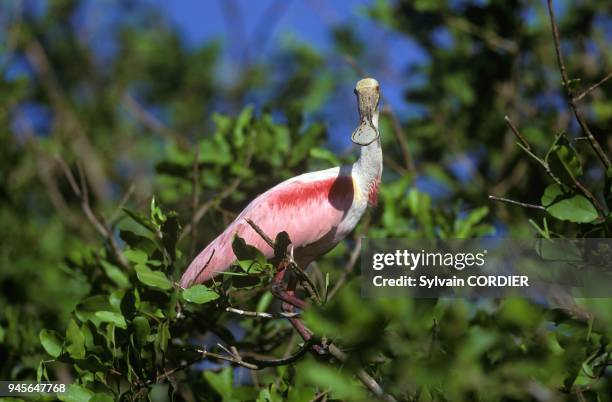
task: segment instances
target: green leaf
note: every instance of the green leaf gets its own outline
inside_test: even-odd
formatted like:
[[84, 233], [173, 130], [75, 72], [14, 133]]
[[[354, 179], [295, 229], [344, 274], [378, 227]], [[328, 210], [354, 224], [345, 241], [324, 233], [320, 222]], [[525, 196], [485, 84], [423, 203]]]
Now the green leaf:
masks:
[[125, 293], [122, 298], [119, 307], [120, 312], [126, 319], [131, 320], [134, 316], [136, 312], [139, 301], [139, 295], [136, 289], [130, 290]]
[[94, 393], [88, 389], [82, 386], [76, 384], [72, 384], [68, 386], [68, 387], [65, 393], [61, 393], [57, 394], [58, 399], [65, 402], [88, 402]]
[[290, 167], [296, 166], [300, 162], [307, 158], [309, 153], [324, 136], [325, 134], [325, 127], [321, 124], [312, 124], [305, 133], [300, 136], [296, 144], [292, 147], [288, 163]]
[[75, 363], [80, 369], [89, 371], [94, 372], [104, 371], [108, 369], [108, 366], [104, 364], [98, 355], [90, 354], [84, 359], [79, 359], [75, 360]]
[[158, 248], [153, 240], [148, 237], [135, 233], [129, 230], [120, 230], [119, 235], [122, 240], [132, 249], [139, 249], [143, 251], [149, 255]]
[[581, 195], [575, 195], [572, 197], [563, 199], [554, 203], [546, 208], [549, 213], [556, 218], [561, 220], [565, 220], [577, 223], [586, 223], [591, 222], [598, 218], [598, 214], [597, 211], [590, 201], [585, 197]]
[[567, 185], [572, 185], [578, 177], [580, 177], [583, 173], [582, 164], [576, 151], [569, 141], [564, 133], [560, 133], [557, 137], [555, 141], [545, 157], [545, 161], [554, 175], [563, 183]]
[[489, 211], [488, 207], [484, 206], [483, 207], [477, 208], [470, 212], [466, 218], [455, 221], [455, 236], [458, 238], [465, 238], [471, 235], [472, 228], [479, 223], [485, 218]]
[[238, 260], [252, 260], [256, 258], [258, 253], [257, 248], [246, 243], [246, 241], [241, 237], [235, 234], [232, 244], [232, 249], [235, 255]]
[[215, 373], [211, 371], [204, 371], [204, 377], [215, 391], [221, 396], [223, 401], [230, 401], [233, 391], [233, 369], [230, 367], [225, 367], [221, 372]]
[[166, 351], [170, 337], [169, 325], [166, 321], [159, 325], [155, 340], [155, 345], [157, 350], [163, 353]]
[[331, 166], [335, 166], [342, 165], [340, 161], [334, 153], [327, 149], [319, 147], [316, 147], [311, 149], [309, 153], [312, 158], [322, 160], [328, 162]]
[[222, 166], [228, 165], [233, 161], [231, 148], [226, 139], [221, 134], [217, 133], [211, 138], [205, 138], [201, 140], [199, 144], [200, 150], [200, 162], [209, 163]]
[[178, 219], [178, 213], [172, 211], [167, 214], [166, 219], [161, 226], [161, 231], [163, 236], [162, 241], [164, 248], [168, 251], [173, 262], [176, 258], [176, 246], [180, 229], [180, 225]]
[[60, 356], [62, 350], [62, 346], [63, 342], [60, 334], [55, 331], [51, 330], [44, 329], [39, 332], [39, 337], [41, 344], [47, 353], [51, 356], [56, 358]]
[[145, 343], [146, 344], [151, 331], [149, 321], [145, 317], [139, 316], [134, 318], [133, 322], [132, 322], [134, 330], [134, 339], [138, 347], [142, 347]]
[[37, 373], [36, 378], [37, 382], [42, 382], [44, 378], [44, 380], [49, 381], [49, 379], [45, 363], [42, 359], [37, 368]]
[[219, 298], [219, 294], [205, 286], [200, 284], [198, 284], [184, 290], [182, 294], [184, 299], [190, 302], [198, 304], [204, 304]]
[[75, 321], [71, 319], [67, 327], [66, 334], [66, 349], [70, 356], [76, 359], [81, 359], [85, 357], [85, 338], [79, 327]]
[[105, 393], [97, 393], [89, 399], [89, 402], [114, 402], [115, 399], [110, 395]]
[[245, 136], [247, 128], [252, 118], [253, 106], [249, 105], [244, 108], [239, 115], [236, 120], [233, 132], [233, 143], [237, 148], [241, 148], [245, 142]]
[[326, 365], [309, 361], [302, 366], [303, 376], [309, 380], [312, 384], [315, 384], [323, 389], [328, 389], [333, 390], [335, 396], [345, 400], [362, 400], [364, 393], [363, 389], [357, 384], [355, 380], [352, 380], [348, 374], [343, 372], [336, 368]]
[[475, 94], [468, 78], [465, 73], [457, 73], [453, 74], [445, 74], [442, 80], [445, 88], [450, 94], [455, 96], [460, 101], [466, 105], [470, 105], [474, 102], [475, 98]]
[[148, 260], [148, 256], [144, 251], [137, 249], [129, 249], [124, 251], [124, 254], [127, 259], [132, 262], [136, 264], [145, 264]]
[[151, 199], [150, 206], [150, 213], [151, 221], [158, 227], [160, 227], [162, 223], [166, 221], [166, 216], [156, 200], [156, 197], [153, 196]]
[[129, 287], [130, 283], [128, 278], [126, 274], [118, 267], [106, 261], [102, 260], [101, 264], [106, 274], [117, 286], [121, 288], [125, 288]]
[[97, 318], [102, 322], [114, 323], [118, 328], [126, 329], [127, 325], [124, 317], [119, 313], [111, 311], [99, 311], [95, 313]]
[[100, 321], [98, 317], [96, 317], [95, 313], [102, 310], [112, 310], [113, 308], [110, 304], [108, 299], [109, 298], [101, 295], [97, 295], [86, 298], [80, 302], [77, 306], [75, 310], [75, 314], [81, 321], [85, 321], [89, 320], [96, 326], [100, 325]]
[[163, 290], [167, 290], [172, 288], [172, 284], [162, 272], [158, 271], [153, 271], [145, 265], [139, 264], [135, 268], [139, 281], [148, 286], [158, 288]]
[[156, 234], [156, 228], [149, 221], [145, 216], [145, 215], [139, 212], [132, 211], [126, 208], [122, 208], [123, 211], [133, 220], [154, 234]]
[[566, 196], [566, 192], [558, 183], [554, 183], [548, 186], [547, 186], [541, 198], [541, 202], [544, 207], [550, 206], [554, 202], [559, 198]]

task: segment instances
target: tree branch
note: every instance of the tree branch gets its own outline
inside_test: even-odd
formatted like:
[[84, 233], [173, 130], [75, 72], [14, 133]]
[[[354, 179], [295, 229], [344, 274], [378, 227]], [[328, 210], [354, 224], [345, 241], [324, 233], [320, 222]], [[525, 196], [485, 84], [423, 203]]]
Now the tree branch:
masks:
[[281, 312], [274, 314], [265, 312], [247, 311], [231, 307], [226, 307], [225, 311], [242, 316], [248, 317], [261, 318], [272, 319], [291, 318], [295, 318], [299, 317], [300, 313], [289, 313]]
[[82, 124], [72, 107], [54, 71], [51, 63], [41, 43], [34, 38], [25, 47], [25, 55], [36, 74], [46, 95], [49, 99], [55, 113], [62, 124], [67, 134], [66, 139], [70, 142], [74, 155], [88, 161], [85, 168], [92, 185], [92, 189], [100, 198], [104, 198], [108, 193], [110, 189], [101, 160], [91, 142], [86, 134]]
[[355, 242], [355, 246], [350, 254], [349, 259], [341, 274], [340, 278], [336, 282], [336, 283], [332, 289], [329, 293], [327, 298], [329, 299], [333, 298], [343, 285], [345, 282], [349, 274], [353, 271], [357, 261], [359, 258], [362, 246], [362, 238], [358, 237]]
[[186, 225], [181, 232], [179, 236], [179, 240], [181, 240], [193, 230], [193, 228], [212, 207], [217, 203], [228, 197], [230, 195], [235, 191], [241, 182], [242, 179], [236, 178], [232, 183], [223, 190], [216, 196], [202, 204], [198, 208], [195, 213], [192, 217], [191, 222]]
[[513, 200], [506, 198], [489, 195], [488, 198], [492, 200], [517, 205], [528, 208], [537, 209], [546, 211], [546, 208], [540, 205], [526, 203]]
[[191, 223], [191, 240], [190, 255], [192, 258], [195, 254], [195, 252], [197, 237], [197, 232], [196, 217], [197, 209], [199, 202], [199, 191], [198, 193], [200, 175], [199, 172], [199, 146], [196, 146], [196, 149], [192, 166], [192, 183], [191, 206], [192, 210]]
[[[194, 227], [210, 209], [233, 193], [242, 182], [242, 178], [238, 177], [231, 182], [231, 184], [224, 189], [216, 196], [202, 204], [200, 206], [192, 217], [192, 221], [185, 226], [179, 235], [178, 239], [181, 240], [192, 231]], [[254, 150], [253, 142], [252, 141], [247, 150], [244, 165], [247, 169], [250, 166]], [[255, 134], [250, 138], [254, 141]]]
[[612, 77], [612, 72], [611, 72], [602, 79], [588, 88], [586, 89], [582, 92], [574, 97], [574, 101], [577, 102], [584, 98], [584, 97], [597, 88], [602, 85], [608, 80]]
[[504, 116], [504, 119], [511, 130], [515, 135], [521, 142], [525, 147], [527, 150], [531, 151], [531, 147], [527, 140], [523, 137], [508, 116], [506, 116], [508, 115]]
[[182, 363], [176, 367], [159, 375], [154, 379], [146, 381], [143, 385], [148, 386], [168, 379], [176, 373], [206, 359], [212, 359], [225, 361], [238, 366], [244, 367], [251, 370], [260, 370], [265, 368], [281, 366], [291, 364], [305, 355], [312, 345], [313, 341], [307, 341], [293, 354], [288, 357], [279, 359], [258, 359], [249, 357], [243, 358], [239, 353], [236, 347], [232, 346], [229, 349], [220, 344], [217, 345], [227, 353], [226, 355], [210, 352], [205, 349], [197, 349], [198, 356], [193, 359]]
[[185, 138], [167, 126], [153, 115], [130, 94], [126, 92], [123, 95], [121, 100], [122, 104], [132, 116], [144, 126], [152, 132], [169, 141], [175, 142], [184, 149], [188, 149], [189, 145], [185, 139]]
[[[310, 330], [296, 317], [287, 318], [302, 338], [306, 345], [312, 342], [312, 348], [318, 355], [328, 353], [340, 361], [344, 363], [347, 359], [347, 355], [343, 352], [332, 343], [325, 342], [313, 342], [316, 338]], [[290, 278], [287, 287], [286, 291], [273, 291], [272, 294], [282, 302], [281, 307], [285, 313], [293, 313], [294, 305], [301, 309], [304, 302], [296, 298], [294, 294], [297, 281], [295, 278]], [[364, 369], [358, 369], [356, 373], [357, 376], [364, 386], [368, 388], [373, 394], [387, 402], [394, 402], [397, 400], [392, 396], [387, 394], [374, 378], [369, 375]], [[286, 253], [280, 262], [274, 280], [280, 282], [275, 285], [281, 285], [288, 266], [293, 264], [303, 272], [294, 260], [292, 254]], [[276, 250], [275, 244], [267, 234], [252, 221], [246, 220], [253, 228], [272, 248]]]
[[57, 156], [56, 158], [73, 190], [74, 194], [81, 200], [81, 209], [92, 226], [102, 237], [106, 239], [115, 258], [123, 267], [129, 267], [128, 261], [121, 251], [110, 227], [98, 219], [92, 209], [90, 203], [89, 194], [86, 177], [81, 165], [77, 160], [77, 169], [79, 176], [79, 185], [66, 162], [61, 157]]
[[[557, 60], [566, 94], [570, 106], [582, 130], [589, 140], [590, 144], [606, 170], [606, 174], [609, 175], [612, 166], [610, 161], [604, 152], [601, 146], [591, 131], [578, 109], [566, 68], [563, 58], [561, 49], [559, 32], [552, 3], [552, 0], [547, 0], [547, 4], [551, 23], [552, 33]], [[608, 79], [607, 77], [604, 81]]]

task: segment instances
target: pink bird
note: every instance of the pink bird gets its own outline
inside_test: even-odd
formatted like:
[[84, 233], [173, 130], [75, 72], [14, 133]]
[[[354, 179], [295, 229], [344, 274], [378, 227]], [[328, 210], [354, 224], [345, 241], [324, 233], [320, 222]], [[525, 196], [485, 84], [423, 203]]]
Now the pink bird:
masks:
[[383, 163], [378, 122], [379, 84], [374, 78], [366, 78], [357, 82], [355, 89], [357, 97], [360, 122], [351, 138], [353, 142], [361, 146], [360, 155], [357, 161], [350, 165], [303, 174], [284, 181], [255, 198], [223, 232], [200, 252], [190, 264], [180, 281], [180, 285], [185, 288], [197, 283], [201, 283], [228, 269], [236, 260], [232, 247], [233, 235], [238, 235], [257, 248], [268, 258], [273, 257], [274, 251], [255, 231], [246, 221], [250, 219], [272, 238], [284, 230], [288, 233], [292, 243], [295, 261], [304, 268], [315, 259], [329, 251], [353, 230], [369, 205], [375, 205], [382, 172]]

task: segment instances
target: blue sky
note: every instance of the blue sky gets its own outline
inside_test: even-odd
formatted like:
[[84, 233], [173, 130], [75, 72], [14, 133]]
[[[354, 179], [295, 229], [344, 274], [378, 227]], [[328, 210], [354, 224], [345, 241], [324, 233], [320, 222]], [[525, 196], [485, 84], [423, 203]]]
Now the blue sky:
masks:
[[[346, 24], [352, 25], [359, 37], [368, 43], [367, 65], [361, 67], [380, 81], [385, 97], [401, 115], [408, 118], [419, 114], [419, 109], [404, 100], [404, 91], [419, 81], [417, 77], [407, 77], [405, 72], [408, 67], [427, 62], [427, 55], [416, 43], [405, 36], [396, 34], [373, 22], [365, 16], [365, 8], [374, 2], [370, 0], [181, 0], [174, 1], [155, 0], [145, 0], [137, 6], [150, 6], [165, 18], [165, 22], [177, 30], [188, 47], [197, 48], [211, 41], [220, 41], [223, 45], [223, 57], [219, 69], [221, 80], [233, 81], [240, 72], [244, 42], [263, 35], [266, 39], [262, 48], [250, 49], [251, 54], [261, 58], [270, 57], [289, 37], [315, 48], [325, 57], [331, 68], [343, 63], [333, 49], [331, 29], [335, 26]], [[103, 66], [109, 58], [113, 58], [117, 48], [115, 34], [120, 23], [137, 23], [136, 17], [125, 12], [131, 8], [125, 4], [106, 0], [85, 0], [79, 10], [72, 19], [72, 24], [84, 43], [94, 49], [99, 62]], [[354, 99], [352, 93], [354, 83], [351, 79], [341, 83], [336, 93], [327, 100], [321, 118], [325, 120], [330, 132], [330, 146], [336, 151], [341, 151], [350, 145], [349, 136], [355, 124], [356, 108], [346, 101]], [[24, 105], [23, 113], [34, 122], [35, 130], [43, 136], [48, 130], [48, 113], [33, 104]], [[27, 65], [22, 59], [16, 57], [11, 64], [7, 74], [9, 78], [29, 73]], [[24, 3], [29, 12], [41, 16], [46, 14], [47, 0], [29, 0]], [[3, 20], [20, 11], [19, 3], [6, 3], [0, 7], [4, 17], [0, 16], [0, 28]], [[0, 29], [0, 39], [4, 37]]]
[[[170, 22], [181, 34], [187, 44], [196, 47], [211, 40], [221, 40], [224, 45], [222, 69], [225, 80], [233, 80], [232, 72], [240, 71], [235, 66], [241, 62], [241, 44], [263, 31], [267, 34], [265, 45], [254, 51], [260, 57], [270, 56], [288, 36], [315, 47], [324, 54], [332, 54], [331, 27], [343, 24], [352, 24], [361, 38], [367, 39], [370, 48], [377, 52], [368, 56], [371, 61], [366, 68], [371, 75], [379, 79], [387, 100], [403, 115], [415, 115], [419, 112], [402, 98], [407, 86], [414, 83], [404, 82], [407, 67], [427, 62], [427, 55], [414, 41], [389, 31], [367, 18], [363, 9], [373, 1], [363, 0], [344, 1], [340, 0], [233, 0], [190, 0], [174, 1], [152, 0], [152, 4], [162, 10]], [[354, 123], [354, 107], [343, 117], [335, 105], [331, 105], [330, 110], [335, 115], [327, 121], [330, 131], [332, 148], [341, 148], [349, 145], [347, 132], [351, 130]], [[340, 90], [352, 95], [352, 88], [348, 84]], [[329, 60], [330, 64], [338, 60]]]

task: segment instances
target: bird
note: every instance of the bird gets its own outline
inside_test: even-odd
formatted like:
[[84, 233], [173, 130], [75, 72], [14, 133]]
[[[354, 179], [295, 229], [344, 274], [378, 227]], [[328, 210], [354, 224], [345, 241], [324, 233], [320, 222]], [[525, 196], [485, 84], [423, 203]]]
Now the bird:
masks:
[[236, 260], [232, 247], [234, 236], [238, 235], [251, 245], [260, 250], [266, 258], [273, 258], [274, 251], [246, 220], [252, 221], [272, 239], [279, 233], [285, 231], [289, 236], [293, 250], [293, 258], [299, 266], [305, 268], [313, 261], [333, 248], [349, 234], [356, 226], [368, 207], [376, 205], [383, 167], [383, 159], [379, 128], [379, 114], [380, 86], [375, 78], [363, 78], [357, 82], [354, 90], [357, 100], [359, 119], [358, 127], [352, 132], [351, 140], [360, 147], [360, 155], [353, 164], [302, 174], [282, 182], [256, 197], [223, 232], [205, 247], [192, 261], [178, 282], [183, 289], [204, 282], [229, 269]]

